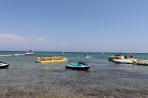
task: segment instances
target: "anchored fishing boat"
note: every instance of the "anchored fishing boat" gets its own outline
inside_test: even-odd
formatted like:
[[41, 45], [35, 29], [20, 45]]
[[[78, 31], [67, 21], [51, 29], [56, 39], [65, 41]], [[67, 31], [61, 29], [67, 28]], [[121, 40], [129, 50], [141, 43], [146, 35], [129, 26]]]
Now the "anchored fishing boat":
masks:
[[4, 62], [0, 61], [0, 68], [6, 68], [10, 65]]
[[83, 62], [79, 62], [77, 63], [72, 63], [68, 65], [66, 65], [64, 66], [68, 69], [81, 70], [87, 70], [91, 67], [90, 66]]

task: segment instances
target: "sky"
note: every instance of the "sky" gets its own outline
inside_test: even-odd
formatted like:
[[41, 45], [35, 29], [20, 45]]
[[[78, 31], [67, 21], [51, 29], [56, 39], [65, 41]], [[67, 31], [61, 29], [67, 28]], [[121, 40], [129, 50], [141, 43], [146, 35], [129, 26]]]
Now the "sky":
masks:
[[35, 51], [53, 51], [76, 52], [144, 52], [148, 53], [148, 48], [147, 44], [148, 40], [148, 0], [0, 0], [0, 41], [1, 43], [0, 50], [13, 51], [26, 51], [31, 49]]

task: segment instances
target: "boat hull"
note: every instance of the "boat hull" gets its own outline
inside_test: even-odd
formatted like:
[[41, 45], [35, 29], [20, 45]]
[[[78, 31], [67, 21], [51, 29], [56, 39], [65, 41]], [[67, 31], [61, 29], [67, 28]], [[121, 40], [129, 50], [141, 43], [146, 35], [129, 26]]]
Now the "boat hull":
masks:
[[113, 59], [113, 63], [114, 62], [118, 64], [134, 64], [134, 61], [133, 60], [125, 59]]
[[148, 66], [148, 60], [141, 60], [136, 63], [138, 65]]
[[7, 68], [8, 68], [9, 64], [4, 64], [6, 65], [0, 65], [0, 69]]
[[148, 66], [148, 63], [137, 63], [137, 65], [139, 65]]
[[26, 53], [26, 55], [34, 55], [34, 53]]
[[135, 64], [132, 62], [116, 62], [114, 63], [121, 64]]
[[62, 60], [45, 60], [47, 61], [36, 60], [36, 63], [58, 63], [68, 61], [64, 59]]

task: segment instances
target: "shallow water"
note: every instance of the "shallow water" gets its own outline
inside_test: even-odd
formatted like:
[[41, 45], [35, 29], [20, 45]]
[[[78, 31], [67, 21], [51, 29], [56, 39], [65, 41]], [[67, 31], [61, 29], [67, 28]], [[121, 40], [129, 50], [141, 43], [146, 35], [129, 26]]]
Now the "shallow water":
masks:
[[[4, 98], [12, 97], [13, 98], [19, 97], [30, 98], [63, 98], [99, 98], [136, 98], [148, 98], [148, 66], [127, 65], [121, 64], [116, 64], [112, 62], [108, 61], [107, 57], [112, 54], [105, 54], [95, 53], [91, 54], [93, 58], [84, 58], [84, 53], [66, 53], [63, 55], [69, 59], [68, 62], [48, 64], [39, 64], [35, 63], [37, 56], [46, 55], [61, 55], [61, 53], [45, 53], [39, 52], [32, 56], [27, 56], [5, 57], [0, 57], [1, 60], [6, 62], [10, 64], [9, 69], [0, 69], [0, 96]], [[92, 67], [87, 71], [81, 71], [75, 70], [65, 69], [65, 65], [73, 62], [77, 62], [80, 61], [84, 61]], [[142, 54], [141, 55], [137, 54], [137, 56], [147, 58], [147, 56]]]

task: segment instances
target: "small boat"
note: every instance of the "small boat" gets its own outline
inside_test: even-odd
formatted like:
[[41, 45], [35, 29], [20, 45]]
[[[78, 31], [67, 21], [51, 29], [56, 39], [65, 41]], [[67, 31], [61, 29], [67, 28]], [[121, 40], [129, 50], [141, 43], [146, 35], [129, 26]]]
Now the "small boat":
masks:
[[68, 65], [66, 65], [64, 66], [68, 69], [81, 70], [87, 70], [91, 67], [90, 66], [83, 62], [79, 62], [77, 63], [72, 63]]
[[0, 61], [0, 68], [6, 68], [10, 65], [4, 62]]
[[91, 55], [87, 54], [86, 55], [85, 53], [84, 58], [91, 58]]
[[124, 59], [124, 55], [123, 57], [122, 53], [119, 53], [112, 56], [109, 56], [108, 59], [109, 61], [113, 61], [113, 59]]
[[40, 59], [36, 60], [36, 63], [46, 63], [44, 64], [49, 63], [56, 63], [68, 61], [68, 59], [67, 58], [63, 58], [61, 59], [56, 59], [46, 60]]
[[30, 50], [24, 54], [28, 55], [33, 55], [35, 53], [31, 50]]
[[119, 64], [133, 64], [137, 62], [137, 60], [133, 58], [127, 58], [123, 59], [113, 59], [112, 61]]
[[148, 60], [137, 60], [137, 63], [135, 64], [139, 65], [148, 66]]
[[87, 58], [91, 58], [91, 56], [90, 55], [86, 55], [83, 57]]

